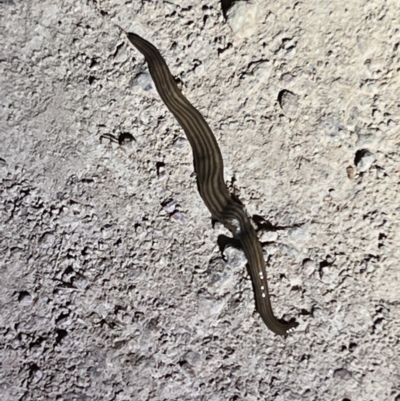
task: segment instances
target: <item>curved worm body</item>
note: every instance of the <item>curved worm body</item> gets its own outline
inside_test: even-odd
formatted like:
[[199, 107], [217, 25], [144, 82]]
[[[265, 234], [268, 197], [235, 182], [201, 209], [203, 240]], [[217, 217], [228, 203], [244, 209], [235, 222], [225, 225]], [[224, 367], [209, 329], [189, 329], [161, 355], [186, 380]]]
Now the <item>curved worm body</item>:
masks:
[[291, 332], [297, 323], [282, 323], [274, 315], [269, 296], [265, 263], [262, 252], [262, 248], [255, 231], [242, 205], [232, 197], [225, 184], [223, 174], [223, 159], [215, 137], [200, 112], [193, 107], [180, 91], [165, 61], [156, 47], [136, 34], [127, 33], [128, 39], [145, 57], [152, 78], [160, 97], [183, 129], [190, 143], [193, 152], [194, 166], [197, 177], [199, 192], [205, 204], [214, 218], [220, 222], [231, 231], [235, 238], [239, 240], [249, 263], [249, 270], [255, 293], [256, 308], [268, 328], [276, 334], [285, 335]]

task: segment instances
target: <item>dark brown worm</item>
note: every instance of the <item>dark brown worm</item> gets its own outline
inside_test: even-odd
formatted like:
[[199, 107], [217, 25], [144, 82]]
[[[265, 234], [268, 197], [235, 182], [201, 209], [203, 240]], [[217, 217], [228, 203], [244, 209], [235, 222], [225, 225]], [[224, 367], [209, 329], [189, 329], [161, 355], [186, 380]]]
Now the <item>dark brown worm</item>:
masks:
[[223, 174], [223, 161], [220, 149], [210, 128], [199, 111], [195, 109], [180, 91], [165, 61], [156, 47], [136, 34], [127, 33], [128, 39], [144, 56], [148, 65], [152, 79], [161, 98], [183, 129], [191, 145], [194, 159], [194, 166], [197, 177], [198, 187], [202, 199], [214, 218], [220, 222], [231, 231], [234, 237], [239, 240], [249, 263], [249, 270], [255, 293], [256, 307], [267, 327], [275, 333], [281, 335], [286, 335], [295, 329], [296, 323], [282, 323], [275, 316], [272, 309], [269, 295], [265, 265], [261, 245], [254, 229], [241, 203], [232, 196], [225, 184]]

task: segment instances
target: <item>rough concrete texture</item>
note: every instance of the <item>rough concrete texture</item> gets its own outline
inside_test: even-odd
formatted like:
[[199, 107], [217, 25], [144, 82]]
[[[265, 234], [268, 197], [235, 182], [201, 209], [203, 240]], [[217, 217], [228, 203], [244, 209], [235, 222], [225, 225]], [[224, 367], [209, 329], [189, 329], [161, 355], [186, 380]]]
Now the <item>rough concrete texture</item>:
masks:
[[[400, 143], [400, 7], [397, 0], [315, 1], [259, 1], [248, 4], [251, 27], [233, 12], [223, 13], [219, 0], [117, 1], [37, 1], [5, 0], [1, 1], [1, 146], [0, 391], [2, 400], [237, 400], [394, 401], [400, 399], [399, 219]], [[222, 258], [217, 242], [218, 236], [228, 234], [224, 227], [211, 225], [210, 216], [197, 191], [190, 147], [182, 131], [153, 88], [144, 59], [117, 29], [116, 24], [151, 41], [159, 48], [190, 101], [203, 113], [217, 137], [225, 162], [225, 176], [252, 215], [258, 215], [281, 229], [262, 234], [275, 314], [301, 323], [294, 334], [282, 339], [268, 330], [254, 309], [253, 293], [242, 251], [229, 247]]]

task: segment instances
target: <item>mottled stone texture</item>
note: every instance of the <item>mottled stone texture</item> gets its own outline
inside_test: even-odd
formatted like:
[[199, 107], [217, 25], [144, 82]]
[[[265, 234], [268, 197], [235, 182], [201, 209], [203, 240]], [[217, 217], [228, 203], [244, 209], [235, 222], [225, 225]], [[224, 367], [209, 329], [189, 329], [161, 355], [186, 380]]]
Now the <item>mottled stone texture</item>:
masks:
[[[223, 13], [219, 1], [46, 0], [42, 1], [3, 0], [1, 4], [0, 80], [0, 400], [137, 401], [157, 400], [394, 401], [400, 398], [400, 284], [399, 280], [400, 240], [400, 102], [400, 9], [397, 1], [253, 1], [236, 26], [231, 13]], [[145, 37], [160, 49], [189, 100], [204, 114], [218, 140], [225, 162], [225, 177], [252, 215], [261, 216], [277, 230], [262, 236], [274, 308], [278, 316], [299, 321], [297, 332], [285, 339], [270, 333], [254, 310], [253, 294], [242, 251], [228, 248], [223, 259], [216, 239], [227, 231], [217, 225], [213, 228], [208, 212], [197, 192], [190, 148], [184, 134], [155, 91], [142, 56], [122, 36], [116, 25]], [[256, 23], [246, 28], [246, 14]]]

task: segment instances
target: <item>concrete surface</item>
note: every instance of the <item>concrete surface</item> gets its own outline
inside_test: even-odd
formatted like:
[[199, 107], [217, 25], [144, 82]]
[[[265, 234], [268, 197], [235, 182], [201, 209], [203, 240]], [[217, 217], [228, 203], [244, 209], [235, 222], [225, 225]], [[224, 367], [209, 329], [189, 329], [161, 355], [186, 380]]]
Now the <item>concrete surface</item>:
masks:
[[[219, 1], [82, 1], [1, 1], [0, 89], [1, 93], [0, 144], [0, 391], [2, 400], [232, 400], [398, 401], [400, 397], [399, 193], [400, 171], [400, 7], [398, 1], [261, 1], [239, 5], [243, 11], [224, 14]], [[229, 248], [222, 259], [217, 243], [218, 236], [228, 232], [221, 226], [212, 227], [209, 213], [197, 193], [189, 143], [154, 89], [143, 58], [120, 33], [115, 24], [145, 37], [160, 49], [187, 97], [204, 115], [217, 137], [225, 162], [225, 177], [252, 213], [284, 229], [262, 235], [276, 315], [300, 322], [296, 332], [285, 340], [269, 332], [254, 309], [253, 294], [242, 251]]]

